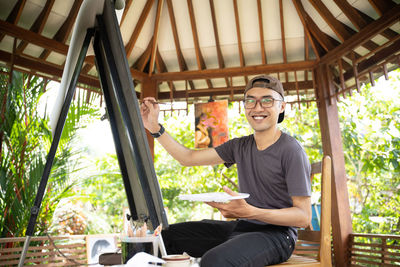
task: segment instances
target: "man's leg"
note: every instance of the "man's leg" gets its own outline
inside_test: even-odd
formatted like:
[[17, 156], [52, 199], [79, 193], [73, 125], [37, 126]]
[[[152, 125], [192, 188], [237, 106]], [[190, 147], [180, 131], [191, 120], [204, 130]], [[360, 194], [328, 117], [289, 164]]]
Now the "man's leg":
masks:
[[220, 267], [231, 266], [241, 266], [239, 267], [250, 266], [255, 267], [281, 263], [287, 260], [293, 252], [295, 244], [293, 238], [284, 232], [276, 231], [272, 231], [255, 232], [241, 233], [232, 237], [231, 239], [226, 242], [221, 244], [205, 253], [202, 258], [200, 263], [201, 267], [216, 266]]
[[162, 235], [165, 245], [168, 254], [181, 254], [185, 252], [194, 257], [200, 257], [208, 250], [228, 240], [236, 225], [236, 222], [232, 221], [225, 221], [203, 220], [204, 221], [188, 222], [175, 224], [171, 224], [168, 229], [162, 231]]

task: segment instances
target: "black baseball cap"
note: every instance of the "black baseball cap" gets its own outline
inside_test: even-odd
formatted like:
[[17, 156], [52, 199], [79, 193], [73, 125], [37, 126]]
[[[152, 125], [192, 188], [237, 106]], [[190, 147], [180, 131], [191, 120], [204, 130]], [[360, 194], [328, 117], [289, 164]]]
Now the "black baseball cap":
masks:
[[[279, 79], [278, 79], [274, 77], [263, 74], [264, 75], [259, 75], [251, 79], [247, 84], [244, 91], [244, 95], [246, 95], [247, 91], [255, 87], [262, 88], [266, 88], [271, 89], [275, 91], [281, 95], [283, 100], [284, 100], [284, 90], [282, 84]], [[285, 114], [284, 110], [283, 112], [279, 114], [278, 121], [277, 123], [283, 122], [284, 118], [284, 112]]]

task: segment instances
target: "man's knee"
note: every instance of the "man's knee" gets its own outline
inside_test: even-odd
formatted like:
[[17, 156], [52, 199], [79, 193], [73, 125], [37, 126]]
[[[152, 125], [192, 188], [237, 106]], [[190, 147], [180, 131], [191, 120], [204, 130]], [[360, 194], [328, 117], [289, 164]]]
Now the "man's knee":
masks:
[[228, 266], [227, 264], [227, 260], [224, 256], [224, 255], [218, 252], [214, 249], [212, 249], [208, 251], [201, 257], [200, 266], [203, 267], [212, 267], [219, 266], [223, 267], [224, 266]]

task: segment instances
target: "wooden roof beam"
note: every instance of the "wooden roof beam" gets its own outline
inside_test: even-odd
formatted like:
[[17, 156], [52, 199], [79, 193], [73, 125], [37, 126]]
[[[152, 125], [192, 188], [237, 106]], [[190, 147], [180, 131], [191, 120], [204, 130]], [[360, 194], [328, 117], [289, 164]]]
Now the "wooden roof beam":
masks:
[[[245, 59], [244, 57], [242, 44], [240, 27], [239, 14], [237, 0], [233, 0], [234, 8], [235, 19], [236, 29], [238, 41], [238, 46], [239, 56], [240, 66], [243, 67], [245, 66]], [[244, 76], [246, 85], [248, 81], [248, 80], [247, 76]]]
[[[370, 68], [378, 65], [384, 61], [400, 51], [400, 39], [398, 39], [389, 46], [379, 51], [374, 55], [367, 59], [359, 63], [357, 67], [357, 71], [360, 76], [366, 73]], [[349, 71], [344, 74], [344, 77], [346, 80], [354, 76], [354, 72], [353, 71]]]
[[[306, 31], [304, 28], [304, 56], [305, 60], [309, 60], [309, 41], [308, 37], [306, 33]], [[306, 82], [308, 79], [308, 71], [304, 71], [304, 75]]]
[[[389, 28], [386, 29], [380, 33], [383, 36], [388, 39], [390, 39], [398, 35], [398, 33], [394, 31]], [[375, 20], [367, 15], [360, 11], [358, 11], [363, 18], [368, 24], [374, 21], [376, 21]]]
[[395, 6], [395, 4], [390, 0], [369, 0], [369, 2], [375, 10], [379, 15], [380, 16], [381, 16], [392, 8], [396, 7]]
[[[211, 15], [212, 19], [214, 36], [216, 44], [217, 57], [219, 66], [219, 68], [225, 68], [225, 65], [220, 45], [218, 31], [216, 18], [215, 11], [214, 2], [213, 0], [209, 0], [210, 7], [211, 11]], [[228, 78], [226, 76], [225, 81], [228, 86], [230, 85]]]
[[[245, 86], [230, 86], [222, 88], [221, 87], [215, 88], [209, 88], [190, 90], [181, 90], [173, 92], [173, 98], [185, 98], [187, 95], [191, 97], [197, 97], [215, 95], [222, 95], [226, 96], [231, 94], [232, 91], [234, 95], [235, 94], [243, 94]], [[313, 88], [313, 81], [303, 81], [298, 83], [298, 89], [302, 90], [311, 89]], [[282, 84], [286, 92], [296, 91], [296, 82], [283, 82]], [[158, 99], [163, 100], [171, 99], [170, 92], [158, 92]]]
[[205, 65], [200, 50], [196, 24], [194, 12], [193, 7], [192, 0], [187, 0], [189, 14], [192, 31], [194, 45], [195, 49], [196, 59], [197, 65], [199, 70], [204, 69]]
[[[287, 56], [285, 36], [284, 24], [283, 5], [282, 0], [279, 0], [279, 6], [280, 22], [281, 34], [282, 46], [282, 50], [283, 62], [286, 63], [287, 63]], [[285, 81], [288, 81], [288, 74], [285, 70]]]
[[179, 40], [179, 36], [177, 32], [177, 29], [175, 17], [173, 9], [172, 1], [171, 0], [167, 0], [167, 4], [170, 20], [172, 30], [174, 39], [175, 46], [177, 54], [178, 59], [178, 63], [181, 71], [183, 71], [187, 70], [187, 65], [183, 56], [181, 49]]
[[[54, 4], [55, 0], [47, 0], [45, 5], [42, 11], [36, 19], [32, 26], [31, 25], [30, 31], [33, 32], [41, 34], [45, 25], [50, 14], [50, 12]], [[30, 42], [22, 41], [19, 45], [17, 49], [17, 51], [21, 51], [21, 52], [26, 48], [29, 43]]]
[[333, 0], [340, 9], [358, 30], [360, 30], [367, 25], [367, 24], [360, 14], [355, 8], [346, 1], [348, 0]]
[[157, 47], [156, 53], [156, 57], [155, 64], [157, 69], [159, 73], [168, 72], [168, 70], [165, 63], [162, 58], [158, 48]]
[[[9, 35], [22, 40], [44, 48], [46, 50], [50, 50], [54, 51], [63, 55], [67, 55], [68, 51], [68, 46], [62, 43], [52, 39], [46, 37], [42, 35], [22, 28], [4, 21], [0, 21], [0, 31], [1, 31]], [[85, 57], [85, 62], [93, 65], [94, 61], [88, 61]], [[41, 59], [39, 56], [39, 61]]]
[[158, 42], [158, 38], [160, 19], [164, 0], [158, 0], [157, 10], [156, 15], [154, 29], [153, 36], [153, 40], [152, 45], [150, 62], [149, 69], [149, 75], [151, 76], [154, 70], [154, 66], [156, 57], [156, 53]]
[[317, 61], [310, 60], [306, 61], [291, 62], [284, 64], [278, 64], [258, 65], [252, 66], [238, 67], [219, 69], [209, 69], [192, 71], [178, 72], [174, 72], [154, 74], [151, 78], [160, 81], [179, 81], [199, 79], [205, 79], [231, 77], [241, 76], [246, 75], [254, 75], [268, 73], [272, 73], [288, 71], [294, 71], [311, 70], [315, 65]]
[[145, 5], [140, 16], [138, 21], [132, 34], [128, 42], [125, 47], [126, 54], [128, 59], [138, 38], [141, 31], [150, 11], [152, 6], [154, 2], [154, 0], [148, 0]]
[[6, 34], [21, 40], [23, 40], [46, 49], [52, 50], [56, 52], [61, 54], [66, 55], [68, 51], [68, 47], [67, 45], [46, 37], [36, 33], [34, 33], [21, 27], [15, 25], [5, 21], [0, 20], [0, 31]]
[[[156, 66], [159, 73], [168, 72], [168, 70], [165, 63], [162, 58], [158, 48], [157, 47], [156, 54]], [[172, 82], [168, 82], [168, 85], [170, 89], [172, 92], [176, 90], [174, 84]]]
[[[176, 22], [174, 13], [173, 9], [173, 5], [171, 0], [166, 0], [170, 19], [171, 27], [172, 29], [175, 46], [176, 51], [177, 55], [178, 63], [180, 70], [180, 71], [184, 71], [188, 70], [186, 62], [183, 56], [180, 45], [179, 36], [177, 30]], [[194, 89], [194, 85], [192, 81], [188, 81], [191, 89]]]
[[338, 58], [342, 57], [350, 51], [353, 50], [364, 43], [383, 31], [389, 27], [394, 23], [398, 21], [398, 15], [400, 12], [400, 4], [394, 8], [390, 9], [385, 15], [373, 22], [372, 22], [367, 26], [337, 47], [330, 51], [323, 57], [321, 59], [321, 63], [328, 63], [332, 62]]
[[306, 12], [300, 0], [292, 0], [300, 19], [306, 32], [308, 36], [314, 51], [317, 57], [317, 59], [319, 59], [321, 55], [317, 47], [317, 43], [315, 42], [318, 42], [318, 46], [319, 45], [324, 48], [325, 51], [329, 50], [328, 45], [324, 45], [313, 35], [315, 35], [315, 31], [319, 31], [314, 22], [309, 25], [308, 21], [311, 20], [311, 19]]
[[159, 73], [166, 72], [168, 72], [167, 65], [165, 65], [165, 63], [161, 56], [160, 52], [157, 47], [156, 54], [156, 66]]
[[267, 64], [267, 60], [265, 50], [264, 34], [263, 25], [262, 8], [261, 4], [261, 0], [257, 0], [258, 19], [259, 25], [260, 40], [261, 50], [261, 54], [262, 64]]
[[125, 7], [121, 18], [120, 25], [122, 25], [130, 8], [133, 2], [133, 0], [126, 0], [125, 5]]
[[[83, 0], [75, 0], [67, 18], [54, 36], [53, 39], [59, 42], [64, 43], [66, 42], [71, 32], [76, 18]], [[51, 49], [45, 49], [38, 58], [44, 59], [47, 59], [51, 51]]]
[[[198, 40], [197, 28], [196, 24], [195, 17], [192, 0], [187, 0], [188, 7], [191, 25], [194, 42], [196, 56], [198, 68], [200, 70], [202, 70], [206, 68], [205, 63], [200, 50], [199, 39]], [[212, 87], [211, 81], [208, 78], [206, 81], [209, 87]]]
[[94, 65], [90, 63], [87, 63], [82, 67], [81, 72], [81, 73], [86, 74], [94, 67]]
[[220, 45], [218, 31], [217, 25], [215, 11], [214, 2], [213, 0], [209, 0], [211, 12], [211, 14], [213, 26], [214, 37], [216, 42], [216, 48], [218, 60], [218, 63], [220, 68], [224, 68], [225, 66]]
[[[13, 9], [9, 15], [6, 20], [8, 23], [16, 25], [17, 24], [19, 20], [26, 2], [26, 0], [20, 0], [14, 5]], [[2, 41], [5, 35], [3, 32], [0, 32], [0, 42]]]
[[313, 36], [324, 49], [326, 51], [328, 51], [340, 44], [340, 43], [319, 29], [319, 28], [309, 15], [307, 13], [301, 3], [300, 0], [295, 0], [297, 5], [299, 6], [299, 10], [301, 11], [301, 16], [305, 18], [304, 19], [306, 26], [310, 31]]
[[[49, 63], [42, 60], [38, 60], [35, 58], [30, 58], [22, 56], [16, 54], [12, 55], [13, 54], [5, 52], [0, 50], [0, 61], [5, 61], [3, 62], [9, 63], [13, 60], [14, 65], [24, 68], [32, 70], [32, 69], [38, 72], [45, 73], [51, 76], [62, 77], [63, 70], [63, 66], [58, 65]], [[89, 75], [80, 74], [78, 80], [81, 83], [98, 88], [100, 88], [100, 84], [97, 78]]]
[[153, 43], [154, 35], [150, 40], [148, 45], [146, 49], [133, 65], [132, 68], [140, 71], [143, 72], [148, 62], [151, 55], [152, 43]]
[[237, 0], [233, 0], [234, 12], [235, 17], [236, 33], [237, 31], [238, 47], [239, 57], [240, 65], [241, 67], [245, 66], [245, 62], [244, 58], [242, 45], [240, 28], [239, 15]]
[[343, 24], [335, 18], [329, 10], [321, 0], [309, 0], [310, 2], [317, 11], [321, 16], [327, 23], [328, 25], [342, 42], [350, 37], [351, 35]]
[[[0, 31], [5, 33], [16, 38], [27, 41], [33, 44], [44, 48], [45, 49], [53, 51], [59, 53], [63, 55], [67, 55], [68, 51], [68, 46], [65, 44], [46, 37], [36, 33], [34, 33], [5, 21], [0, 21]], [[140, 71], [135, 70], [131, 68], [131, 75], [136, 79], [141, 80], [147, 75]], [[94, 65], [94, 61], [90, 57], [86, 57], [84, 62]]]
[[[222, 53], [219, 40], [218, 30], [215, 12], [214, 1], [212, 0], [209, 1], [210, 6], [212, 19], [214, 36], [216, 44], [217, 57], [218, 59], [219, 68], [225, 68], [225, 64]], [[228, 77], [225, 77], [225, 81], [227, 85], [227, 86], [231, 86], [233, 84], [230, 84]]]
[[[148, 79], [148, 74], [138, 70], [131, 67], [130, 70], [131, 75], [133, 79], [140, 81], [143, 81], [144, 79]], [[95, 65], [94, 56], [88, 56], [85, 58], [85, 62], [92, 64], [93, 66]], [[135, 81], [134, 82], [135, 84]]]
[[[68, 51], [68, 46], [65, 44], [46, 37], [39, 34], [33, 33], [27, 30], [17, 26], [4, 21], [0, 21], [0, 31], [5, 33], [16, 38], [27, 41], [35, 45], [42, 47], [46, 49], [51, 50], [64, 55], [67, 55]], [[142, 80], [146, 75], [142, 72], [131, 69], [131, 74], [135, 79]], [[93, 65], [94, 65], [94, 60], [91, 60], [90, 57], [86, 57], [84, 61]], [[59, 77], [63, 76], [61, 74]]]
[[[345, 24], [336, 19], [329, 10], [324, 4], [321, 0], [311, 0], [311, 4], [312, 3], [314, 7], [327, 23], [330, 27], [332, 29], [342, 42], [347, 39], [349, 38], [356, 33], [353, 29], [349, 27]], [[363, 44], [364, 48], [365, 48], [370, 51], [375, 49], [379, 46], [372, 41], [369, 41]]]

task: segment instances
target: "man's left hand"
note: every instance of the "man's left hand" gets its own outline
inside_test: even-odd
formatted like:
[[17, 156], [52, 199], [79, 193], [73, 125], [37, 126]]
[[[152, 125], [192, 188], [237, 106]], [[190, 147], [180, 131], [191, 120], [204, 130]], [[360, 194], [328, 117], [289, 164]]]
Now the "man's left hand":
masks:
[[[204, 202], [213, 208], [217, 208], [225, 218], [247, 218], [249, 214], [249, 211], [251, 207], [244, 199], [239, 199], [235, 200], [232, 200], [226, 203], [212, 202]], [[232, 196], [237, 196], [238, 194], [226, 186], [224, 186], [223, 189], [225, 192]]]

